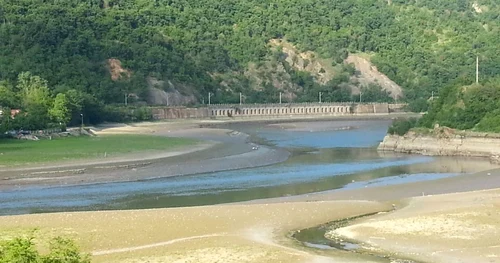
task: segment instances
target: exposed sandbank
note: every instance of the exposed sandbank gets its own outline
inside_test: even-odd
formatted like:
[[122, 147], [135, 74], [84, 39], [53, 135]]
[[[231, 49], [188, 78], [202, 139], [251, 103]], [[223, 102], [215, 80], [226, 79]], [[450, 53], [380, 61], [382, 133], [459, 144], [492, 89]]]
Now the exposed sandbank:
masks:
[[400, 210], [381, 216], [377, 216], [359, 223], [343, 228], [338, 229], [327, 234], [361, 241], [368, 250], [394, 254], [426, 262], [438, 262], [442, 263], [457, 262], [500, 262], [500, 198], [500, 189], [433, 196], [417, 197], [410, 199], [408, 205]]
[[340, 258], [331, 258], [315, 254], [309, 249], [301, 247], [294, 241], [285, 237], [288, 232], [316, 225], [327, 221], [389, 209], [389, 205], [363, 201], [339, 201], [337, 202], [289, 203], [262, 205], [222, 205], [216, 206], [147, 210], [70, 213], [61, 213], [0, 217], [0, 231], [3, 238], [38, 227], [37, 240], [40, 244], [50, 237], [62, 234], [74, 238], [82, 248], [82, 250], [93, 254], [93, 262], [271, 262], [368, 262], [355, 255]]

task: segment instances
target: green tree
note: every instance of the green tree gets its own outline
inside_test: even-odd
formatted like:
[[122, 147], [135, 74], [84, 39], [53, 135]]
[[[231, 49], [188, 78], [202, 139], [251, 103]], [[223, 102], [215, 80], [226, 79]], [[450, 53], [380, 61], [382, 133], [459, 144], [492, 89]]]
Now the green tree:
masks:
[[49, 111], [49, 114], [51, 117], [53, 121], [63, 124], [65, 126], [69, 122], [71, 117], [71, 113], [68, 108], [69, 104], [69, 100], [67, 98], [65, 94], [60, 93], [55, 97], [54, 102], [52, 107]]
[[5, 81], [0, 81], [0, 107], [7, 107], [14, 108], [19, 106], [18, 98], [15, 93], [12, 86], [7, 82]]
[[21, 93], [22, 103], [24, 108], [29, 111], [30, 107], [36, 106], [45, 107], [47, 111], [52, 101], [50, 97], [50, 92], [48, 86], [47, 81], [37, 76], [32, 75], [30, 72], [24, 72], [19, 74], [18, 79], [17, 88]]

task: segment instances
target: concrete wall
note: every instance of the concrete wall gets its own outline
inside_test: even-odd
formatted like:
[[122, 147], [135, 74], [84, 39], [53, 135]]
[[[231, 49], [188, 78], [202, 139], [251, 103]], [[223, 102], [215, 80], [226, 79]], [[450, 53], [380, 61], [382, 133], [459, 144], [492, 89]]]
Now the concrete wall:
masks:
[[262, 116], [287, 116], [310, 115], [341, 115], [352, 114], [352, 108], [350, 105], [342, 104], [321, 104], [258, 104], [252, 105], [248, 104], [238, 105], [212, 105], [210, 108], [210, 112], [211, 116], [216, 117], [239, 116], [243, 117]]
[[389, 106], [389, 112], [405, 112], [405, 107], [406, 109], [407, 104], [399, 103], [395, 103], [397, 104], [391, 104], [387, 105]]
[[[211, 105], [207, 107], [199, 108], [174, 107], [158, 108], [153, 108], [153, 115], [154, 119], [176, 119], [199, 118], [241, 117], [271, 116], [308, 116], [312, 115], [323, 116], [337, 116], [359, 114], [389, 114], [390, 110], [390, 104], [386, 103], [368, 103], [364, 104], [346, 103], [298, 103], [296, 104], [229, 104], [221, 104]], [[398, 106], [396, 109], [402, 108]]]
[[204, 107], [205, 108], [196, 108], [176, 107], [167, 107], [163, 108], [152, 108], [153, 119], [159, 120], [164, 119], [179, 119], [200, 118], [208, 118], [210, 117], [208, 108]]

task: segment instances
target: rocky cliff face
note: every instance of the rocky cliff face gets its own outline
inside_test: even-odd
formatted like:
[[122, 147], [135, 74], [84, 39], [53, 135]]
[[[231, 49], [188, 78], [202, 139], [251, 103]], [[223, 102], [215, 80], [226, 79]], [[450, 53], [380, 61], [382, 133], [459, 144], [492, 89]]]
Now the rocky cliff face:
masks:
[[500, 162], [500, 138], [495, 137], [468, 135], [457, 135], [446, 137], [440, 137], [433, 135], [421, 135], [414, 133], [409, 133], [403, 136], [393, 135], [387, 135], [379, 145], [378, 150], [383, 151], [390, 151], [406, 153], [441, 156], [459, 156], [482, 157], [490, 157], [492, 162]]

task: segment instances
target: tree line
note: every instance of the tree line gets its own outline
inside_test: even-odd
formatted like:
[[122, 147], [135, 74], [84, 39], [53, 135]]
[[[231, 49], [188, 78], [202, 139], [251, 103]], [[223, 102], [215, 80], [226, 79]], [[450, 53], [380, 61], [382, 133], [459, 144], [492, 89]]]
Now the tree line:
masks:
[[[82, 125], [85, 123], [98, 123], [105, 120], [114, 121], [138, 121], [151, 119], [151, 113], [149, 109], [143, 107], [134, 109], [117, 107], [104, 104], [93, 96], [87, 93], [72, 89], [57, 93], [50, 89], [46, 80], [29, 72], [24, 72], [18, 75], [15, 85], [7, 81], [0, 81], [0, 103], [3, 113], [0, 117], [0, 134], [13, 130], [39, 130], [49, 128], [56, 128], [64, 130], [67, 125]], [[11, 112], [12, 109], [19, 110], [19, 112]]]
[[[309, 49], [339, 65], [349, 53], [366, 52], [380, 71], [403, 87], [406, 101], [417, 111], [426, 110], [432, 93], [440, 95], [444, 87], [454, 84], [458, 80], [467, 85], [474, 82], [474, 65], [476, 56], [480, 56], [482, 80], [492, 79], [500, 73], [500, 58], [497, 54], [500, 9], [497, 0], [446, 0], [442, 1], [364, 0], [174, 0], [80, 0], [62, 1], [0, 0], [0, 80], [5, 82], [3, 90], [17, 92], [19, 75], [28, 72], [45, 80], [52, 102], [44, 101], [38, 109], [30, 109], [45, 112], [44, 121], [58, 123], [53, 107], [58, 96], [57, 105], [68, 104], [69, 123], [76, 124], [79, 114], [78, 107], [90, 123], [102, 121], [108, 104], [122, 103], [124, 94], [133, 93], [144, 99], [147, 95], [147, 77], [189, 84], [200, 103], [209, 91], [224, 103], [238, 98], [238, 93], [244, 91], [250, 99], [261, 100], [277, 92], [270, 87], [262, 87], [263, 91], [253, 91], [244, 73], [250, 63], [261, 63], [272, 58], [273, 52], [268, 45], [270, 39], [285, 39], [304, 51]], [[330, 84], [319, 86], [311, 82], [311, 76], [304, 72], [293, 72], [291, 81], [300, 87], [296, 94], [298, 100], [316, 100], [317, 91], [324, 92], [330, 100], [351, 100], [346, 85], [350, 81], [343, 76], [339, 76]], [[106, 61], [116, 57], [132, 75], [112, 81]], [[369, 90], [364, 97], [365, 101], [386, 100], [386, 95]], [[228, 78], [233, 78], [238, 77], [237, 85], [228, 90], [220, 84]], [[17, 98], [19, 105], [27, 106], [21, 99]], [[472, 8], [475, 2], [482, 11]]]

